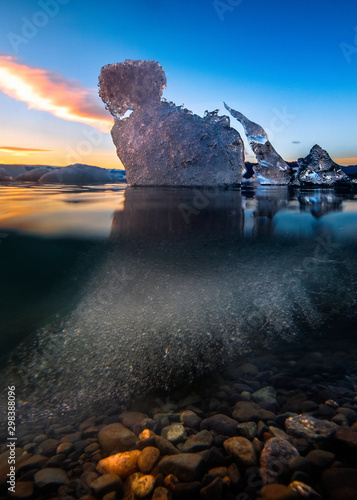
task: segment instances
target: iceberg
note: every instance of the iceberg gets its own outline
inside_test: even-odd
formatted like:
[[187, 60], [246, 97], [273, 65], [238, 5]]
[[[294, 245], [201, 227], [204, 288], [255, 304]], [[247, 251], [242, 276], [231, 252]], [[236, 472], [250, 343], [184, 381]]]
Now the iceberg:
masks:
[[254, 167], [254, 172], [261, 185], [288, 185], [292, 176], [292, 171], [290, 167], [275, 150], [270, 142], [264, 129], [259, 125], [251, 121], [241, 113], [234, 110], [224, 103], [225, 108], [230, 112], [232, 116], [238, 120], [242, 125], [250, 145], [257, 159], [259, 165]]
[[346, 185], [351, 185], [351, 180], [338, 164], [333, 161], [327, 152], [318, 145], [314, 145], [309, 154], [304, 158], [298, 158], [299, 168], [294, 177], [292, 184], [297, 185], [314, 185], [323, 186]]
[[102, 68], [99, 78], [100, 96], [115, 120], [111, 134], [119, 157], [125, 167], [127, 182], [133, 186], [220, 186], [240, 184], [242, 175], [245, 171], [244, 162], [244, 145], [239, 133], [230, 126], [229, 116], [219, 116], [218, 111], [206, 112], [204, 117], [197, 116], [182, 106], [178, 106], [161, 98], [163, 89], [166, 88], [166, 78], [163, 68], [155, 61], [138, 61], [126, 60], [125, 62], [107, 65]]
[[14, 181], [33, 182], [38, 182], [41, 177], [50, 172], [50, 170], [46, 168], [34, 168], [30, 170], [23, 173], [21, 173], [15, 177]]
[[7, 181], [12, 181], [12, 177], [11, 176], [4, 167], [0, 167], [0, 182]]
[[56, 169], [46, 173], [40, 177], [38, 181], [43, 184], [52, 183], [77, 185], [90, 184], [103, 184], [112, 182], [112, 179], [107, 170], [103, 168], [82, 164], [69, 165], [69, 166]]

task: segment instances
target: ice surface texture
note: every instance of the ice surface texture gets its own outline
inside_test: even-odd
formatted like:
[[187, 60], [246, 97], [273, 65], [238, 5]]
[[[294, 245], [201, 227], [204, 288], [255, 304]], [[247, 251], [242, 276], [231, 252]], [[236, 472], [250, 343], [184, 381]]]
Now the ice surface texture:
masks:
[[292, 171], [289, 166], [275, 150], [270, 142], [264, 129], [259, 125], [251, 121], [241, 113], [234, 110], [224, 103], [227, 110], [242, 124], [249, 143], [257, 159], [259, 165], [254, 167], [255, 174], [260, 184], [267, 185], [285, 185], [290, 182], [292, 175]]
[[135, 61], [127, 60], [123, 63], [119, 63], [107, 65], [102, 68], [99, 78], [100, 96], [108, 109], [115, 118], [122, 117], [129, 110], [133, 111], [139, 107], [145, 105], [149, 106], [160, 102], [162, 92], [166, 87], [166, 77], [163, 68], [155, 61]]
[[331, 186], [344, 184], [347, 185], [352, 183], [351, 179], [343, 171], [339, 165], [334, 162], [326, 151], [322, 149], [319, 145], [314, 145], [307, 157], [298, 159], [299, 168], [294, 178], [293, 183], [295, 185], [308, 185]]
[[[128, 61], [109, 65], [103, 67], [99, 78], [100, 96], [116, 120], [111, 133], [119, 157], [125, 167], [128, 184], [135, 185], [216, 186], [240, 184], [242, 175], [245, 171], [244, 162], [244, 144], [238, 132], [230, 126], [230, 119], [226, 116], [219, 116], [217, 111], [207, 112], [203, 118], [180, 106], [161, 100], [162, 91], [166, 86], [166, 79], [162, 67], [155, 61]], [[129, 117], [123, 117], [128, 110], [133, 111]]]

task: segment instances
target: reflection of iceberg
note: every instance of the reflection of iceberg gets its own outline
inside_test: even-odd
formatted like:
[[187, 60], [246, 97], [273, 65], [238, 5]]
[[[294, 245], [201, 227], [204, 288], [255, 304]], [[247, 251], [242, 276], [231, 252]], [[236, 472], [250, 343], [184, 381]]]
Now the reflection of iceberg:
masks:
[[288, 193], [286, 189], [277, 187], [272, 190], [266, 191], [264, 188], [258, 189], [256, 194], [257, 206], [254, 212], [254, 228], [253, 233], [257, 236], [265, 236], [273, 234], [275, 225], [273, 219], [277, 212], [286, 207], [288, 203]]
[[115, 239], [134, 241], [149, 240], [154, 241], [177, 240], [197, 237], [199, 243], [204, 239], [216, 241], [229, 238], [241, 238], [244, 224], [244, 214], [241, 195], [239, 191], [225, 191], [217, 189], [186, 189], [138, 188], [127, 188], [125, 198], [125, 210], [114, 213], [111, 237]]
[[298, 198], [300, 206], [301, 211], [311, 211], [312, 215], [318, 219], [327, 214], [331, 212], [342, 211], [342, 197], [337, 196], [333, 190], [326, 192], [317, 191], [312, 193], [301, 193]]
[[[155, 61], [134, 61], [128, 60], [123, 63], [112, 64], [103, 67], [99, 78], [100, 94], [108, 109], [116, 119], [111, 133], [119, 158], [125, 166], [128, 184], [139, 186], [147, 185], [196, 186], [219, 186], [240, 184], [244, 165], [244, 145], [238, 132], [230, 126], [230, 119], [226, 116], [218, 116], [217, 112], [207, 112], [203, 118], [182, 107], [171, 102], [161, 101], [162, 92], [166, 85], [166, 78], [162, 67]], [[133, 112], [127, 117], [128, 110]]]
[[226, 108], [243, 126], [246, 135], [252, 149], [257, 159], [259, 166], [254, 167], [255, 174], [261, 184], [270, 185], [285, 185], [289, 183], [292, 175], [291, 169], [288, 165], [275, 150], [270, 142], [264, 129], [259, 125], [251, 121], [241, 113], [232, 109], [226, 104], [224, 104]]

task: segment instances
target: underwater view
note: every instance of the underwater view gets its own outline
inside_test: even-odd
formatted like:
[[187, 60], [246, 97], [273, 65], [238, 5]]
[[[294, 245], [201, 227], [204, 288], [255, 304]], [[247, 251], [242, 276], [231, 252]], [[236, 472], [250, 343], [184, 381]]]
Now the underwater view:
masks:
[[[68, 186], [4, 185], [0, 187], [1, 326], [2, 384], [16, 386], [17, 410], [17, 453], [26, 452], [18, 461], [19, 483], [31, 492], [31, 476], [43, 473], [42, 498], [52, 498], [54, 487], [67, 499], [119, 486], [112, 472], [123, 466], [122, 480], [131, 474], [148, 496], [153, 489], [152, 477], [176, 497], [203, 498], [258, 498], [262, 488], [275, 483], [292, 498], [319, 498], [337, 482], [345, 482], [346, 468], [355, 467], [357, 352], [353, 342], [357, 310], [357, 198], [353, 192], [333, 189], [299, 189], [281, 186], [233, 189], [134, 187], [122, 183], [82, 187]], [[107, 483], [102, 483], [92, 463], [101, 463]], [[127, 453], [122, 465], [112, 465], [109, 458]], [[2, 434], [6, 440], [6, 411], [2, 412]], [[148, 455], [138, 462], [139, 449]], [[4, 393], [1, 408], [7, 407]]]

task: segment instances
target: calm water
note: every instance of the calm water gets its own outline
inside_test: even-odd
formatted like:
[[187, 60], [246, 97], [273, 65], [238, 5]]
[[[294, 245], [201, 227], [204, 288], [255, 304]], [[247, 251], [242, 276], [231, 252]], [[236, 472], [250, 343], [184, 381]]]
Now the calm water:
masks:
[[326, 190], [301, 191], [276, 188], [231, 191], [163, 188], [130, 188], [120, 184], [93, 188], [0, 186], [0, 257], [1, 275], [0, 306], [1, 321], [0, 342], [3, 359], [2, 379], [16, 384], [23, 418], [53, 414], [121, 401], [154, 388], [170, 387], [222, 366], [245, 353], [258, 353], [267, 349], [282, 350], [295, 344], [301, 348], [311, 337], [321, 342], [337, 336], [347, 342], [353, 342], [357, 308], [357, 201], [353, 194]]

